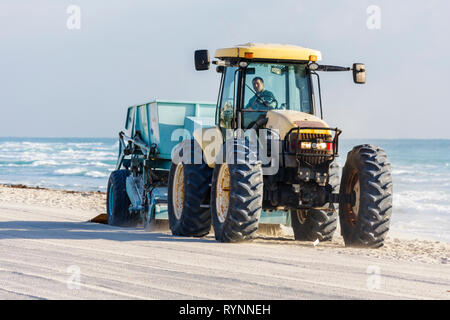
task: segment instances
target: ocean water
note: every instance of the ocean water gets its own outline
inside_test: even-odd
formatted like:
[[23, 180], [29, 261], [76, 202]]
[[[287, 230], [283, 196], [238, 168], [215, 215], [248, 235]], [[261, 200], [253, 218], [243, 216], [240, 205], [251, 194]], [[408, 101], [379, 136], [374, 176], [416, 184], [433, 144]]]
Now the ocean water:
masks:
[[81, 138], [0, 138], [0, 183], [9, 184], [19, 184], [69, 190], [89, 191], [96, 190], [105, 191], [107, 182], [110, 172], [114, 170], [118, 152], [118, 139], [108, 138], [101, 139]]
[[[392, 165], [392, 175], [394, 186], [393, 211], [391, 229], [403, 233], [450, 242], [450, 140], [344, 140], [340, 140], [338, 164], [343, 167], [347, 153], [355, 145], [370, 143], [384, 148]], [[112, 138], [0, 138], [0, 184], [21, 184], [59, 189], [86, 191], [96, 190], [105, 191], [110, 172], [114, 170], [118, 151], [118, 139]]]

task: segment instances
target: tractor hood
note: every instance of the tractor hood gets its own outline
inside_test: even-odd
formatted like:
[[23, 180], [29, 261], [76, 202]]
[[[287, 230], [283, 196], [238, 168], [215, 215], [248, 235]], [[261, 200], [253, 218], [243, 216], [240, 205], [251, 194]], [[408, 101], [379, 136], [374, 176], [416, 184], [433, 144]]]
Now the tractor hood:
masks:
[[266, 128], [277, 130], [279, 131], [280, 137], [282, 139], [284, 139], [286, 135], [292, 128], [297, 127], [307, 127], [320, 129], [329, 127], [324, 121], [317, 117], [313, 115], [306, 113], [298, 111], [290, 110], [269, 110], [266, 116], [268, 119], [266, 126]]

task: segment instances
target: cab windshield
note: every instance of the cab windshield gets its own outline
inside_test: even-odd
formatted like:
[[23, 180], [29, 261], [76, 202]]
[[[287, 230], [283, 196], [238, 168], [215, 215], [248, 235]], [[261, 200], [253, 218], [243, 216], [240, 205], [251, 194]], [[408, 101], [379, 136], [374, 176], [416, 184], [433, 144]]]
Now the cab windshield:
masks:
[[309, 78], [306, 69], [306, 64], [288, 64], [266, 63], [251, 63], [248, 67], [245, 76], [244, 103], [243, 108], [244, 116], [244, 128], [249, 128], [258, 117], [270, 110], [294, 110], [312, 114], [313, 110]]

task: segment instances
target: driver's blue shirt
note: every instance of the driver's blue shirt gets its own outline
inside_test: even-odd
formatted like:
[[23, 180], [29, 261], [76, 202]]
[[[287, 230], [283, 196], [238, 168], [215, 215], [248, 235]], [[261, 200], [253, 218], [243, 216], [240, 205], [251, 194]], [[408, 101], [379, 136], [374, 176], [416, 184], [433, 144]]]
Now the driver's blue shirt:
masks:
[[[259, 92], [257, 97], [256, 93], [249, 101], [245, 107], [245, 109], [254, 110], [262, 110], [262, 111], [275, 108], [276, 106], [275, 97], [272, 92], [271, 92], [267, 90], [262, 90], [264, 91]], [[262, 101], [260, 100], [264, 100], [264, 102]]]

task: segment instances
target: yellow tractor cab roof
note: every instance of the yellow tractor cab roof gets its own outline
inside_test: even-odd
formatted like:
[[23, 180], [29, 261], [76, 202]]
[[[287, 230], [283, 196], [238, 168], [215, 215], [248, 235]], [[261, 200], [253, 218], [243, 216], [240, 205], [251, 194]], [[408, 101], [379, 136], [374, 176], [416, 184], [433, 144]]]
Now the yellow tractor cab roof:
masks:
[[215, 52], [215, 58], [223, 60], [236, 58], [251, 59], [274, 60], [303, 61], [319, 61], [322, 59], [320, 51], [316, 50], [293, 45], [272, 44], [254, 43], [245, 43], [247, 44], [238, 45], [234, 47], [218, 49]]

